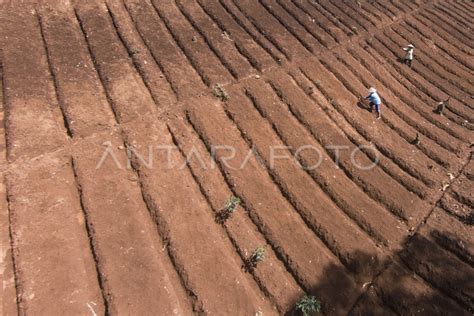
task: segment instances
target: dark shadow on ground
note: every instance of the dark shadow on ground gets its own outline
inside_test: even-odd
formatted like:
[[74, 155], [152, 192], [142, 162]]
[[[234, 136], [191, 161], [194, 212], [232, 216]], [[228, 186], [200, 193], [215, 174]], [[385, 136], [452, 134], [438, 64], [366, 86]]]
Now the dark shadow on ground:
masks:
[[[431, 230], [427, 237], [418, 233], [411, 237], [402, 251], [392, 255], [392, 257], [380, 263], [378, 271], [372, 271], [372, 277], [361, 278], [359, 273], [352, 273], [350, 279], [347, 278], [348, 273], [346, 268], [340, 265], [331, 265], [325, 268], [323, 279], [309, 290], [307, 294], [315, 296], [321, 303], [321, 313], [328, 315], [461, 315], [471, 315], [474, 310], [474, 269], [469, 251], [474, 245], [465, 246], [467, 241], [445, 231]], [[373, 256], [361, 252], [357, 252], [352, 255], [359, 268], [365, 265], [373, 264]], [[285, 314], [289, 316], [303, 315], [300, 311], [293, 309]], [[371, 281], [376, 274], [380, 274], [372, 284]], [[293, 303], [294, 307], [299, 299]]]

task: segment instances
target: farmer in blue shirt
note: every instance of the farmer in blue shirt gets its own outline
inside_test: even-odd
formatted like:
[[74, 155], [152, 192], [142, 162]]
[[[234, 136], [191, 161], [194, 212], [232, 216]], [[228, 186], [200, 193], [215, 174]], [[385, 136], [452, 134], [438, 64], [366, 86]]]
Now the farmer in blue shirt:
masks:
[[370, 101], [369, 106], [370, 104], [370, 113], [371, 111], [372, 113], [374, 105], [377, 113], [377, 119], [380, 119], [381, 117], [380, 108], [381, 104], [381, 100], [378, 94], [377, 93], [376, 89], [372, 87], [372, 88], [369, 89], [369, 94], [365, 99]]

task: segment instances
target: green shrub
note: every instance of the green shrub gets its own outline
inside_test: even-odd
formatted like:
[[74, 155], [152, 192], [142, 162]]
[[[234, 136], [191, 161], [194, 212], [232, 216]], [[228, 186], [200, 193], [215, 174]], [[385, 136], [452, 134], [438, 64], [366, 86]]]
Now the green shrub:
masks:
[[296, 310], [298, 310], [302, 312], [304, 316], [309, 316], [315, 313], [320, 312], [321, 307], [321, 303], [318, 301], [316, 297], [308, 295], [305, 295], [297, 302], [296, 306]]
[[220, 100], [220, 101], [224, 102], [228, 100], [229, 100], [229, 96], [222, 86], [220, 84], [216, 84], [212, 91], [213, 96], [214, 96]]

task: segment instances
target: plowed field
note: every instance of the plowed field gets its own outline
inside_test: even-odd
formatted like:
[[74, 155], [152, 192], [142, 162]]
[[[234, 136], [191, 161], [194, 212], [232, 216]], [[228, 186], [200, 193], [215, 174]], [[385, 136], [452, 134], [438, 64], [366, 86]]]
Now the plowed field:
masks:
[[[328, 315], [471, 315], [474, 311], [474, 160], [472, 156], [474, 125], [474, 2], [467, 0], [319, 0], [87, 0], [0, 1], [0, 232], [3, 315], [112, 315], [121, 314], [144, 315], [275, 315], [299, 313], [294, 306], [306, 293], [321, 302], [321, 312]], [[373, 86], [382, 98], [382, 117], [378, 120], [362, 99]], [[412, 68], [403, 63], [404, 48], [411, 43], [415, 46]], [[435, 112], [438, 102], [451, 97], [442, 114]], [[263, 260], [250, 260], [257, 249], [265, 251]], [[231, 196], [240, 199], [235, 208], [225, 206]]]

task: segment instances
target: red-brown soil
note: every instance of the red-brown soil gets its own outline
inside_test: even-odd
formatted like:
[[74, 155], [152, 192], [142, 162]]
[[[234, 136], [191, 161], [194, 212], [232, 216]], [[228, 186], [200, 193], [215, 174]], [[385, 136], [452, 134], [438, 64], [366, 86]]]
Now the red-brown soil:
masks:
[[[330, 315], [471, 315], [474, 310], [474, 160], [472, 156], [474, 122], [473, 29], [474, 5], [468, 0], [367, 1], [331, 0], [83, 0], [0, 1], [0, 233], [1, 315], [66, 314], [103, 315], [129, 314], [296, 315], [295, 305], [306, 293], [320, 300], [322, 313]], [[375, 86], [382, 97], [382, 116], [379, 121], [360, 98]], [[400, 61], [409, 42], [417, 47], [411, 69]], [[232, 195], [241, 199], [234, 213], [226, 214], [224, 206]], [[265, 258], [253, 265], [248, 260], [259, 246], [265, 250]], [[435, 111], [437, 104], [451, 97], [442, 115]]]

